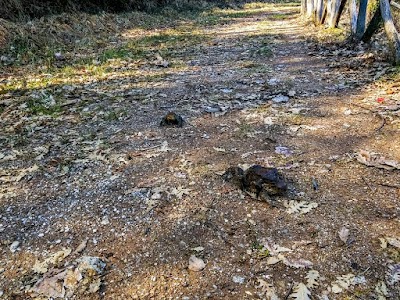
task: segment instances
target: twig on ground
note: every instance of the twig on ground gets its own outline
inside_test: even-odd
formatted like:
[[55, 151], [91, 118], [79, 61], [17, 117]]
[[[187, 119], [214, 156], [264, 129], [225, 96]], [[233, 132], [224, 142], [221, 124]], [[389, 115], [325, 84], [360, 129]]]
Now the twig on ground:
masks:
[[378, 117], [380, 118], [382, 122], [380, 126], [374, 131], [379, 132], [386, 124], [386, 118], [380, 113], [375, 110], [372, 109], [355, 103], [349, 103], [352, 105], [361, 108], [370, 112], [374, 114], [374, 116]]
[[378, 132], [384, 127], [386, 123], [386, 119], [382, 114], [378, 113], [375, 114], [380, 117], [382, 121], [382, 124], [376, 129], [374, 130], [377, 132]]
[[372, 188], [372, 187], [367, 181], [364, 176], [361, 176], [361, 177], [364, 182], [373, 193], [376, 191]]
[[291, 293], [292, 293], [293, 289], [294, 283], [291, 283], [291, 285], [285, 297], [284, 296], [284, 300], [288, 300]]
[[378, 185], [387, 187], [391, 188], [400, 189], [400, 185], [393, 184], [387, 183], [377, 183]]

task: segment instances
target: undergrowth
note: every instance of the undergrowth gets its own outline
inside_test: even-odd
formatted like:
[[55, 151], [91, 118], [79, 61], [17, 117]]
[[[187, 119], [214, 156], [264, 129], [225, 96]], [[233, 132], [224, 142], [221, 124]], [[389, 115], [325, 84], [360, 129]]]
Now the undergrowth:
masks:
[[[102, 80], [107, 78], [115, 69], [119, 69], [119, 76], [144, 77], [157, 80], [158, 72], [154, 71], [142, 74], [139, 66], [152, 64], [158, 55], [167, 60], [171, 71], [181, 70], [187, 66], [181, 60], [181, 52], [200, 47], [205, 47], [213, 37], [206, 32], [210, 26], [221, 25], [243, 18], [265, 13], [273, 8], [273, 4], [255, 2], [243, 5], [239, 8], [222, 9], [211, 3], [201, 2], [187, 10], [171, 5], [152, 13], [135, 11], [116, 14], [102, 12], [98, 14], [78, 13], [65, 13], [28, 21], [11, 22], [0, 19], [0, 56], [0, 74], [14, 73], [22, 75], [9, 78], [0, 84], [0, 93], [28, 89], [39, 89], [56, 84], [73, 84], [87, 79]], [[256, 53], [268, 57], [272, 55], [269, 45], [265, 42]], [[37, 109], [32, 107], [33, 112]]]

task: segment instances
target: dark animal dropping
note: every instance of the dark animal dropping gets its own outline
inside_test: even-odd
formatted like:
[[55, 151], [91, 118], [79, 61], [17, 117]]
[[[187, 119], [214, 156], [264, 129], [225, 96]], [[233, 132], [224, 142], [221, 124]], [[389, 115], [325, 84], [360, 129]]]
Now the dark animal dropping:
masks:
[[239, 167], [229, 167], [223, 175], [223, 179], [233, 183], [239, 187], [239, 188], [253, 196], [257, 199], [268, 201], [272, 200], [271, 196], [283, 195], [287, 189], [287, 184], [283, 176], [278, 171], [276, 168], [269, 168], [258, 165], [254, 165], [245, 171]]
[[179, 115], [173, 112], [168, 112], [163, 118], [160, 123], [160, 126], [173, 126], [182, 127], [183, 125], [183, 118]]

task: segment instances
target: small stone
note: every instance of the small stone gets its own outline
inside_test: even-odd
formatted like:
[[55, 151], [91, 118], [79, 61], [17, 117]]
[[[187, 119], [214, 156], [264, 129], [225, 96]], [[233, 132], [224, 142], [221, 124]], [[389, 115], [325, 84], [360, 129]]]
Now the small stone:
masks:
[[278, 84], [279, 83], [279, 79], [275, 78], [270, 78], [272, 79], [268, 80], [268, 84], [272, 86], [274, 86]]
[[350, 109], [345, 109], [343, 113], [345, 115], [351, 115], [352, 114], [352, 110]]
[[289, 101], [289, 97], [281, 94], [278, 95], [272, 98], [272, 101], [275, 103], [285, 103]]
[[110, 222], [107, 216], [105, 216], [102, 218], [101, 225], [106, 225], [110, 224]]
[[56, 52], [54, 55], [55, 59], [60, 60], [64, 60], [64, 57], [62, 53], [60, 52]]
[[20, 242], [18, 241], [14, 241], [10, 246], [10, 248], [9, 248], [12, 253], [15, 253], [17, 251], [20, 244]]
[[233, 276], [232, 279], [234, 283], [243, 284], [245, 280], [245, 278], [241, 276]]
[[203, 260], [199, 258], [195, 257], [197, 256], [192, 255], [189, 259], [189, 270], [197, 272], [203, 270], [205, 268], [205, 264]]
[[293, 90], [289, 90], [291, 91], [288, 91], [288, 96], [290, 97], [294, 97], [296, 95], [296, 91]]

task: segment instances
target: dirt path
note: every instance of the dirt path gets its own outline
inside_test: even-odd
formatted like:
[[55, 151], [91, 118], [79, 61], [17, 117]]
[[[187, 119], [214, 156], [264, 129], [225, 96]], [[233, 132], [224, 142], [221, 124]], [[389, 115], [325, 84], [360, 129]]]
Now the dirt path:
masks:
[[[373, 81], [391, 67], [370, 50], [348, 50], [333, 45], [321, 47], [313, 41], [318, 33], [314, 27], [305, 27], [297, 18], [297, 5], [268, 5], [249, 13], [239, 9], [234, 17], [228, 13], [215, 24], [203, 26], [199, 35], [204, 41], [174, 50], [164, 57], [170, 65], [164, 69], [148, 61], [133, 66], [138, 76], [125, 75], [130, 62], [113, 60], [118, 65], [106, 78], [54, 85], [38, 90], [17, 89], [2, 95], [0, 170], [1, 189], [0, 208], [0, 299], [35, 299], [33, 290], [48, 295], [62, 295], [76, 299], [286, 299], [296, 291], [303, 291], [306, 283], [313, 299], [396, 299], [400, 296], [399, 171], [366, 166], [355, 159], [360, 150], [378, 153], [400, 162], [399, 89], [393, 82]], [[223, 181], [220, 175], [230, 166], [250, 166], [254, 164], [276, 167], [287, 177], [290, 188], [288, 195], [277, 198], [277, 207], [253, 199], [233, 185]], [[106, 264], [105, 269], [92, 267], [92, 275], [81, 270], [84, 279], [62, 273], [66, 266], [74, 271], [82, 256], [98, 257]], [[158, 127], [161, 117], [170, 110], [180, 113], [186, 122], [183, 128]], [[199, 272], [188, 270], [189, 258], [193, 255], [205, 262], [205, 268]], [[42, 262], [55, 253], [60, 255], [39, 270], [31, 267], [37, 261]], [[52, 110], [52, 94], [62, 112], [52, 116], [45, 109]]]

